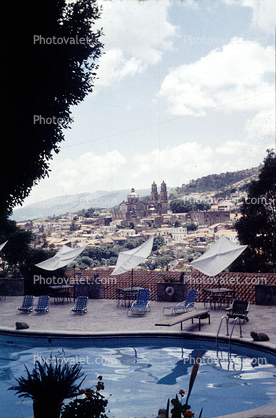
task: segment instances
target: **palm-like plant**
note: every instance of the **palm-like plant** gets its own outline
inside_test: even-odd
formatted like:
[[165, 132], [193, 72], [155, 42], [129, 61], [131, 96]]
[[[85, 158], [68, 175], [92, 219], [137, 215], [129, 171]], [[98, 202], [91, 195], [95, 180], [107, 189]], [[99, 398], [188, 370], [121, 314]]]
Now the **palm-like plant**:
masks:
[[77, 385], [76, 381], [82, 378], [84, 374], [81, 370], [81, 365], [78, 363], [71, 365], [64, 363], [64, 358], [52, 357], [51, 355], [49, 362], [42, 358], [40, 361], [36, 361], [34, 368], [31, 373], [26, 367], [27, 377], [14, 378], [19, 384], [8, 389], [15, 390], [19, 397], [23, 397], [32, 398], [35, 418], [54, 418], [54, 416], [59, 417], [63, 399], [74, 397], [78, 392], [78, 390], [84, 379], [84, 377]]

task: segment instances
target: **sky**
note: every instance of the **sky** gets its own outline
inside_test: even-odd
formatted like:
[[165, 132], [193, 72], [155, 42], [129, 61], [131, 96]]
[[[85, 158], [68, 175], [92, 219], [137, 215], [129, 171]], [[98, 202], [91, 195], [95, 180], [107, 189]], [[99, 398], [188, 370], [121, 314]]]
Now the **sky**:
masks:
[[168, 187], [176, 187], [206, 175], [255, 167], [262, 163], [268, 148], [275, 148], [275, 37], [276, 5], [275, 0], [196, 0], [111, 0], [98, 2], [102, 7], [101, 19], [95, 25], [103, 28], [104, 53], [98, 61], [99, 67], [93, 90], [81, 104], [72, 108], [73, 123], [71, 129], [64, 130], [65, 140], [61, 145], [59, 154], [55, 154], [50, 167], [50, 177], [40, 181], [25, 201], [24, 205], [59, 196], [101, 190], [111, 191], [134, 188], [139, 194], [139, 189], [149, 188], [154, 180], [160, 190], [161, 181], [165, 181]]

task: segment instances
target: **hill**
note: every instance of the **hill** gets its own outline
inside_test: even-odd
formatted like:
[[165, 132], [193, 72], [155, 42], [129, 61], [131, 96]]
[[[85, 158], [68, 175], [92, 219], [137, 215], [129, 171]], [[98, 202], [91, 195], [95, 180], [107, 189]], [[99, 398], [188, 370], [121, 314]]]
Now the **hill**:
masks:
[[229, 172], [218, 174], [213, 174], [199, 178], [196, 180], [191, 180], [188, 184], [184, 184], [180, 187], [177, 187], [171, 190], [169, 197], [170, 200], [193, 194], [212, 194], [213, 197], [224, 197], [228, 195], [234, 191], [245, 191], [248, 189], [249, 185], [254, 178], [256, 180], [262, 166], [261, 164], [259, 167], [255, 167], [250, 169], [241, 170], [234, 172]]
[[[83, 209], [94, 208], [111, 208], [120, 204], [124, 200], [126, 200], [130, 190], [120, 190], [111, 192], [107, 191], [102, 191], [100, 190], [93, 193], [84, 193], [73, 195], [68, 195], [52, 198], [19, 208], [14, 211], [10, 218], [18, 222], [38, 219], [55, 215], [57, 216], [63, 214], [79, 211]], [[150, 194], [150, 189], [140, 189], [138, 192], [141, 197]]]
[[[14, 210], [11, 218], [18, 222], [32, 220], [46, 217], [56, 215], [56, 216], [72, 212], [77, 212], [83, 209], [94, 208], [105, 208], [110, 209], [118, 205], [124, 200], [126, 200], [129, 193], [129, 189], [110, 192], [99, 190], [95, 192], [61, 196], [49, 199], [39, 202]], [[246, 190], [252, 180], [257, 178], [261, 168], [261, 164], [259, 167], [234, 172], [230, 172], [219, 174], [213, 174], [199, 178], [196, 180], [191, 180], [188, 184], [184, 184], [180, 187], [172, 188], [168, 187], [168, 196], [170, 200], [181, 198], [184, 196], [198, 194], [209, 194], [215, 197], [224, 197], [234, 191], [242, 191]], [[141, 200], [150, 200], [150, 189], [137, 190]]]

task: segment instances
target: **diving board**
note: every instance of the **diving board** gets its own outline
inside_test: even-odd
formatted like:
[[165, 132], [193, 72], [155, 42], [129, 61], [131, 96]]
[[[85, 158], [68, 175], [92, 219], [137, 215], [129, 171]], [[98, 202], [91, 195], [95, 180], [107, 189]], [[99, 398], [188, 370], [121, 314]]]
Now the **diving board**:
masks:
[[199, 331], [201, 328], [201, 320], [204, 319], [208, 318], [209, 320], [209, 325], [210, 323], [210, 314], [208, 310], [196, 310], [194, 311], [185, 313], [173, 318], [169, 320], [165, 320], [164, 322], [160, 323], [156, 323], [155, 326], [165, 326], [170, 327], [180, 323], [181, 325], [181, 331], [182, 329], [182, 323], [187, 320], [191, 319], [193, 324], [193, 319], [198, 319], [199, 321]]

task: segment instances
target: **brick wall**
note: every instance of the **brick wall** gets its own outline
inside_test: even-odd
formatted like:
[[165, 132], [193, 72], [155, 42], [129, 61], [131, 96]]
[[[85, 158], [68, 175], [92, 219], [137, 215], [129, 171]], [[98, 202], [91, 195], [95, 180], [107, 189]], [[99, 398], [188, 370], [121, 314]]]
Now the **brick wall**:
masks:
[[[186, 282], [188, 286], [188, 290], [194, 288], [200, 291], [197, 300], [199, 302], [203, 301], [204, 296], [204, 289], [215, 288], [219, 287], [220, 280], [220, 287], [224, 287], [235, 290], [235, 297], [240, 300], [246, 300], [255, 305], [255, 285], [260, 284], [276, 284], [276, 273], [268, 273], [262, 274], [258, 273], [222, 273], [214, 277], [209, 277], [199, 272], [185, 273]], [[122, 287], [130, 287], [132, 282], [131, 271], [120, 275], [114, 276], [110, 276], [113, 270], [108, 268], [104, 269], [100, 268], [93, 270], [76, 270], [75, 275], [78, 279], [93, 278], [95, 273], [99, 273], [99, 278], [104, 286], [103, 298], [108, 299], [116, 299], [116, 289]], [[179, 280], [181, 272], [174, 271], [170, 272], [144, 271], [134, 270], [133, 281], [134, 286], [138, 286], [151, 289], [151, 300], [157, 300], [157, 283], [164, 280], [165, 277], [174, 277]], [[74, 270], [68, 270], [67, 274], [74, 278]]]

